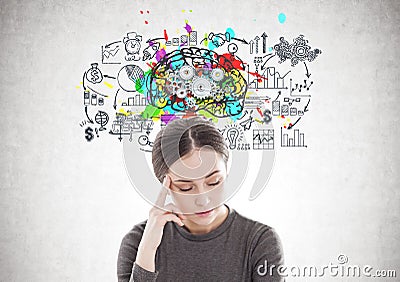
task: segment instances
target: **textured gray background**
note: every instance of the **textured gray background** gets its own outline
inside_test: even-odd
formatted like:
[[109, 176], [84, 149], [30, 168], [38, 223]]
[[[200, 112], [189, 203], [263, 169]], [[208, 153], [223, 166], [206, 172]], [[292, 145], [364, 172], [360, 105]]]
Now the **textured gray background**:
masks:
[[[136, 31], [149, 34], [183, 27], [185, 17], [195, 27], [204, 30], [223, 30], [230, 26], [239, 34], [254, 34], [266, 30], [275, 41], [282, 35], [289, 39], [304, 33], [311, 44], [324, 52], [311, 67], [315, 84], [309, 114], [302, 122], [309, 148], [302, 150], [278, 150], [275, 167], [267, 189], [253, 202], [247, 200], [250, 188], [235, 195], [230, 204], [244, 215], [275, 227], [283, 242], [287, 265], [323, 265], [337, 262], [336, 257], [342, 253], [347, 255], [351, 264], [369, 264], [375, 268], [400, 270], [399, 242], [400, 238], [399, 155], [398, 145], [399, 61], [399, 1], [392, 1], [103, 1], [0, 1], [1, 19], [1, 82], [0, 109], [1, 113], [0, 232], [0, 281], [116, 281], [116, 260], [121, 238], [133, 225], [146, 218], [150, 206], [134, 192], [123, 166], [122, 147], [111, 137], [88, 144], [78, 123], [82, 120], [82, 93], [75, 88], [90, 62], [99, 60], [100, 46], [128, 31]], [[140, 9], [150, 10], [149, 25], [143, 25], [145, 18], [138, 13]], [[279, 24], [277, 16], [282, 11], [288, 16], [285, 24]], [[309, 281], [309, 278], [292, 278], [288, 281]], [[193, 13], [181, 13], [182, 9], [192, 9]], [[376, 281], [395, 281], [395, 279], [376, 279]], [[320, 281], [330, 281], [329, 277], [322, 277]]]

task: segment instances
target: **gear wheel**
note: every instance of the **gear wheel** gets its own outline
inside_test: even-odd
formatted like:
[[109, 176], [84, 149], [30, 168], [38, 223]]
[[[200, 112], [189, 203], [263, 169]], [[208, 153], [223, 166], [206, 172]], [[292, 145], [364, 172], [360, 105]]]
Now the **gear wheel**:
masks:
[[214, 81], [221, 81], [224, 77], [224, 71], [221, 69], [216, 68], [215, 70], [214, 68], [211, 74], [211, 76]]
[[209, 80], [205, 78], [199, 78], [193, 79], [192, 88], [192, 92], [195, 97], [201, 99], [205, 99], [213, 96], [213, 94], [215, 91], [215, 84]]
[[176, 95], [177, 97], [182, 99], [186, 97], [187, 93], [187, 89], [183, 87], [182, 87], [178, 89], [177, 88]]
[[193, 78], [194, 74], [195, 74], [195, 70], [190, 66], [186, 65], [187, 66], [182, 66], [179, 71], [179, 76], [184, 80], [188, 80], [192, 78]]
[[183, 83], [180, 79], [179, 72], [174, 72], [176, 73], [171, 72], [170, 75], [169, 79], [167, 81], [167, 85], [166, 83], [165, 88], [170, 94], [177, 95], [178, 91], [182, 88], [183, 84]]

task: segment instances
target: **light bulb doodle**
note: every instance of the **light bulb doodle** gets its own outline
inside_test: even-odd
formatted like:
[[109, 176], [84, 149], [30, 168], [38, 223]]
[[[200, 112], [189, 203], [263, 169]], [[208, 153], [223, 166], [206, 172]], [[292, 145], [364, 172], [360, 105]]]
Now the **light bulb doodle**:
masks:
[[233, 127], [233, 128], [228, 129], [227, 134], [227, 138], [229, 142], [229, 148], [231, 149], [235, 149], [237, 144], [237, 139], [239, 135], [239, 130], [237, 128]]

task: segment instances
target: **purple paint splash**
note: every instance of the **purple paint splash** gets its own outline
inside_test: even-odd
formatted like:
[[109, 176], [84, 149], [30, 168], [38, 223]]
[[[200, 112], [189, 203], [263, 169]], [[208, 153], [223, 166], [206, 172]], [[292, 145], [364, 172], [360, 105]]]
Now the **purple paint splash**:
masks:
[[166, 53], [165, 49], [161, 49], [157, 51], [156, 54], [156, 59], [158, 62], [162, 60], [166, 55]]
[[188, 33], [191, 33], [192, 32], [192, 28], [187, 22], [185, 27], [184, 27]]
[[167, 124], [171, 121], [178, 118], [175, 114], [163, 114], [165, 115], [161, 115], [161, 121], [166, 124]]

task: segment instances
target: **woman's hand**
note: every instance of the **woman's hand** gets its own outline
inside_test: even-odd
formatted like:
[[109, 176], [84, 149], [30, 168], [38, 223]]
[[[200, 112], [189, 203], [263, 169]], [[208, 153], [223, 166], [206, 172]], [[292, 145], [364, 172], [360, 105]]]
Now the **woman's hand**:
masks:
[[[161, 241], [165, 224], [169, 221], [173, 221], [182, 226], [185, 224], [181, 221], [186, 218], [176, 206], [172, 204], [165, 205], [165, 201], [168, 189], [170, 189], [171, 182], [170, 177], [166, 175], [163, 182], [163, 186], [159, 194], [154, 207], [153, 206], [149, 212], [149, 217], [147, 221], [143, 235], [138, 248], [138, 252], [136, 258], [136, 264], [149, 271], [154, 272], [155, 270], [155, 257], [156, 251]], [[174, 214], [178, 212], [182, 214]]]

